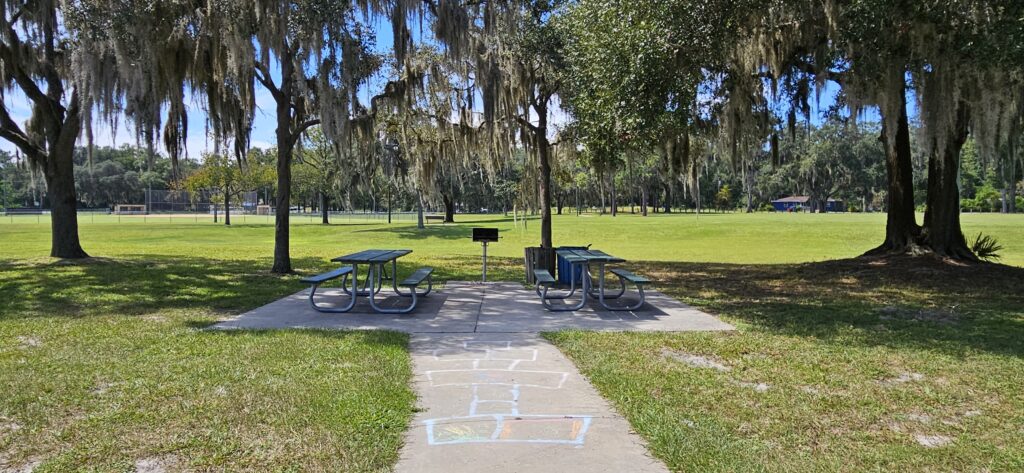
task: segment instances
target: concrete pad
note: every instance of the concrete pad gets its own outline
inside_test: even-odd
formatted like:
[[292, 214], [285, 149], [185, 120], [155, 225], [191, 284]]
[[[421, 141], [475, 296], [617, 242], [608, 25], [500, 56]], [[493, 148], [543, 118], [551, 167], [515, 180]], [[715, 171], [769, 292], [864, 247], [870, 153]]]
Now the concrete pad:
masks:
[[[638, 310], [630, 312], [607, 311], [595, 301], [577, 312], [552, 312], [545, 310], [535, 292], [516, 283], [499, 282], [495, 283], [449, 282], [441, 289], [420, 300], [417, 310], [407, 315], [381, 314], [374, 312], [364, 297], [359, 299], [352, 312], [340, 314], [319, 313], [309, 306], [306, 290], [215, 325], [214, 329], [267, 329], [302, 328], [368, 330], [383, 329], [414, 333], [532, 333], [570, 329], [601, 331], [704, 331], [733, 330], [733, 326], [656, 291], [648, 291], [646, 304]], [[330, 306], [333, 300], [338, 306], [348, 300], [339, 289], [318, 290], [318, 303]], [[378, 300], [387, 307], [408, 305], [408, 299], [384, 295], [390, 291], [385, 288]], [[623, 304], [633, 303], [628, 296], [624, 296]]]
[[415, 383], [421, 409], [408, 432], [396, 471], [405, 472], [553, 471], [624, 472], [663, 472], [667, 470], [661, 462], [650, 457], [641, 439], [633, 433], [627, 421], [615, 412], [559, 350], [536, 335], [482, 333], [453, 335], [417, 335], [412, 341], [410, 349], [414, 365]]
[[[485, 290], [480, 316], [476, 332], [533, 332], [575, 329], [598, 331], [710, 331], [733, 330], [732, 326], [708, 314], [693, 308], [659, 292], [647, 290], [646, 303], [639, 309], [628, 312], [607, 310], [596, 301], [591, 301], [583, 309], [573, 312], [554, 312], [546, 310], [534, 290], [509, 285]], [[611, 305], [632, 306], [638, 299], [638, 295], [627, 293], [621, 300], [607, 302]], [[578, 302], [579, 290], [569, 304]], [[553, 305], [565, 304], [561, 301], [554, 301]]]
[[[352, 311], [345, 313], [321, 313], [313, 309], [308, 302], [308, 289], [214, 325], [213, 329], [275, 329], [298, 328], [304, 329], [389, 330], [417, 333], [446, 333], [473, 332], [481, 303], [480, 291], [470, 287], [456, 287], [450, 290], [436, 291], [420, 299], [416, 310], [410, 314], [383, 314], [373, 311], [365, 297], [360, 297]], [[347, 296], [339, 289], [322, 289], [317, 291], [317, 303], [328, 307], [347, 303]], [[378, 297], [379, 305], [384, 307], [407, 306], [410, 300], [395, 295], [388, 289], [384, 289]]]

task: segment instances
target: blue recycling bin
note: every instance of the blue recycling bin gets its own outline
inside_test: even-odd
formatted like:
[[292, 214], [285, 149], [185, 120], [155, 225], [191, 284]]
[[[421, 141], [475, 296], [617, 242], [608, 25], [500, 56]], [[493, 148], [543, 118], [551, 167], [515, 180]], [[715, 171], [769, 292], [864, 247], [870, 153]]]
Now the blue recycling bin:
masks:
[[[559, 255], [557, 258], [557, 277], [559, 284], [566, 285], [570, 285], [574, 278], [578, 287], [581, 283], [583, 269], [580, 265], [574, 268], [569, 262]], [[581, 249], [588, 249], [584, 246], [564, 246], [557, 249], [559, 250], [568, 249], [572, 250]]]

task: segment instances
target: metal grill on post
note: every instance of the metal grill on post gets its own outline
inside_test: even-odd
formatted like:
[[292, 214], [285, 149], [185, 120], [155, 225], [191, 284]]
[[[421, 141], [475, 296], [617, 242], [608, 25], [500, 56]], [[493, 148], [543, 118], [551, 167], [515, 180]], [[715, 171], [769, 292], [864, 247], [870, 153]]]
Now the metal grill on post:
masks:
[[498, 242], [499, 238], [499, 233], [497, 228], [473, 228], [472, 231], [473, 242], [481, 242], [483, 248], [482, 265], [482, 282], [487, 282], [487, 252], [488, 244], [492, 242]]

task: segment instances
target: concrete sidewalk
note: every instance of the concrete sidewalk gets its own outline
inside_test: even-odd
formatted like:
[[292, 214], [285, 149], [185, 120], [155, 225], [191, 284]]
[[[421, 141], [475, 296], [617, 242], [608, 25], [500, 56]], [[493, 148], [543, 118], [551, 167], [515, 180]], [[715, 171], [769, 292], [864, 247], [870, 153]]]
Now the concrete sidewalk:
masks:
[[641, 439], [633, 433], [627, 421], [616, 413], [557, 348], [533, 334], [467, 334], [463, 335], [421, 335], [414, 337], [411, 346], [420, 411], [408, 433], [396, 471], [405, 472], [661, 472], [668, 471], [661, 462], [650, 457]]

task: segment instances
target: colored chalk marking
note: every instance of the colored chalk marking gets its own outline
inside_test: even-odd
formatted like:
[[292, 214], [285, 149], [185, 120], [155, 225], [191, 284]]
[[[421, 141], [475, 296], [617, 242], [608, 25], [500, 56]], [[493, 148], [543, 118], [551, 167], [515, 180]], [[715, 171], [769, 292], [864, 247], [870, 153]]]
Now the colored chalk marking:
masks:
[[537, 361], [538, 349], [512, 347], [512, 342], [492, 342], [476, 341], [463, 343], [463, 350], [441, 349], [433, 351], [434, 360], [445, 362], [472, 362], [472, 369], [429, 370], [425, 373], [431, 386], [468, 386], [472, 388], [472, 399], [468, 408], [468, 415], [424, 420], [428, 445], [454, 445], [472, 443], [525, 443], [582, 445], [594, 417], [585, 415], [545, 414], [520, 414], [519, 403], [522, 388], [561, 390], [570, 373], [563, 372], [517, 369], [521, 361]]

